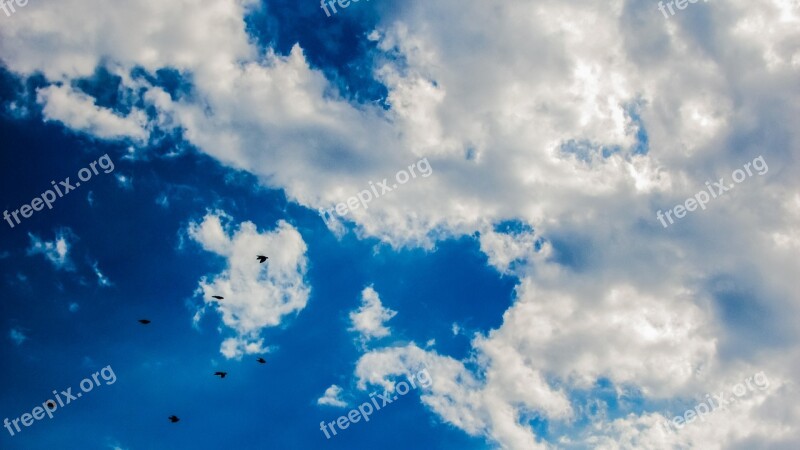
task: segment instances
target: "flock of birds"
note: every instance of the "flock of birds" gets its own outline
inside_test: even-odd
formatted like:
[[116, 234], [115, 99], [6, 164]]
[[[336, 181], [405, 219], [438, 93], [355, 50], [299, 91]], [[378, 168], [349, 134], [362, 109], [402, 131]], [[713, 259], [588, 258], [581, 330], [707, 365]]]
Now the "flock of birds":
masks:
[[[214, 372], [214, 376], [219, 376], [222, 380], [227, 376], [227, 372], [221, 371]], [[172, 423], [176, 423], [180, 421], [180, 418], [174, 415], [172, 415], [167, 418]], [[269, 258], [262, 255], [257, 255], [257, 260], [262, 264]], [[151, 320], [147, 319], [139, 319], [138, 322], [143, 325], [147, 325], [151, 323]], [[261, 364], [265, 364], [266, 360], [262, 357], [258, 357], [256, 361]], [[216, 294], [211, 297], [218, 300], [222, 300], [225, 298]], [[47, 407], [50, 407], [49, 403]]]

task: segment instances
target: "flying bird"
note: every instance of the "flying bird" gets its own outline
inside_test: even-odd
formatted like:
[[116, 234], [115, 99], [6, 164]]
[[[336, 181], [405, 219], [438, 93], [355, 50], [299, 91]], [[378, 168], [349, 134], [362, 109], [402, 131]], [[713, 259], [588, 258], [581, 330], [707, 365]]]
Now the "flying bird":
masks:
[[268, 258], [268, 257], [262, 255], [258, 255], [257, 258], [258, 259], [260, 263], [264, 263]]
[[173, 415], [169, 417], [169, 419], [171, 423], [175, 423], [179, 421], [180, 420], [177, 416]]
[[151, 321], [147, 319], [139, 319], [138, 322], [142, 324], [146, 325], [151, 323]]
[[49, 401], [46, 404], [47, 407], [51, 409], [55, 409], [56, 405], [55, 402]]
[[225, 377], [227, 374], [227, 372], [221, 372], [219, 371], [214, 373], [215, 376], [219, 376], [221, 378], [225, 378]]
[[266, 361], [263, 357], [259, 357], [257, 360], [258, 362], [262, 364], [266, 363]]
[[225, 299], [224, 298], [224, 297], [216, 295], [215, 295], [211, 297], [219, 300]]

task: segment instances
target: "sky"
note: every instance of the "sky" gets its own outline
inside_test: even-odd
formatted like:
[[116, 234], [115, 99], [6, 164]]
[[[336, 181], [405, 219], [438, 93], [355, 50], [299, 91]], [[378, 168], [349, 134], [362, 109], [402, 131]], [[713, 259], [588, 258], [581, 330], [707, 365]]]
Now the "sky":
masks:
[[800, 3], [796, 0], [665, 1], [445, 0], [367, 0], [338, 3], [243, 0], [31, 0], [0, 4], [0, 270], [3, 295], [0, 304], [0, 449], [368, 449], [796, 449], [800, 443], [800, 289], [800, 121]]

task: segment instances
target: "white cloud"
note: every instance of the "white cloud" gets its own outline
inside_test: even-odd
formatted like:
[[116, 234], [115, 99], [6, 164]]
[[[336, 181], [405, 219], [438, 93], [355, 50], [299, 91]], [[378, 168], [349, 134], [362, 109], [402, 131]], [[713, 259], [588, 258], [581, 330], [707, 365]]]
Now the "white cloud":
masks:
[[349, 316], [352, 323], [351, 330], [359, 332], [362, 339], [369, 340], [369, 339], [386, 337], [390, 334], [390, 330], [383, 324], [395, 316], [398, 312], [383, 307], [379, 295], [371, 285], [362, 291], [362, 304], [357, 310], [350, 312]]
[[134, 110], [126, 117], [117, 116], [109, 109], [96, 106], [92, 97], [77, 91], [68, 86], [50, 86], [37, 90], [37, 101], [44, 106], [43, 115], [48, 120], [61, 122], [70, 128], [80, 131], [105, 139], [132, 138], [140, 140], [144, 139], [148, 134], [144, 127], [146, 120], [146, 116], [142, 111]]
[[317, 400], [317, 405], [326, 405], [336, 407], [343, 408], [347, 406], [346, 402], [340, 398], [343, 389], [339, 386], [334, 384], [325, 390], [324, 395]]
[[130, 177], [126, 176], [122, 174], [117, 174], [116, 176], [118, 184], [121, 188], [127, 190], [131, 190], [133, 187], [133, 179]]
[[473, 343], [500, 378], [530, 370], [538, 374], [556, 377], [576, 387], [588, 388], [599, 378], [607, 378], [620, 385], [634, 384], [648, 395], [662, 396], [671, 394], [697, 376], [706, 374], [716, 352], [716, 342], [710, 330], [705, 329], [708, 319], [705, 312], [692, 303], [690, 294], [680, 290], [657, 297], [640, 292], [630, 286], [613, 286], [607, 292], [597, 289], [591, 299], [579, 291], [570, 293], [540, 289], [526, 279], [517, 289], [517, 301], [504, 315], [503, 326], [484, 337], [477, 337]]
[[[359, 236], [374, 236], [390, 244], [432, 246], [437, 239], [481, 232], [481, 246], [493, 267], [521, 278], [516, 300], [499, 328], [473, 341], [485, 379], [449, 357], [410, 349], [404, 351], [439, 367], [432, 394], [423, 400], [443, 419], [471, 434], [485, 435], [509, 448], [534, 448], [538, 445], [523, 413], [532, 409], [561, 422], [575, 413], [562, 390], [585, 385], [601, 375], [642, 390], [648, 400], [706, 392], [731, 375], [740, 360], [784, 379], [800, 370], [797, 333], [791, 320], [799, 311], [797, 248], [800, 132], [789, 118], [799, 117], [798, 10], [789, 1], [773, 0], [699, 3], [666, 21], [653, 3], [612, 1], [606, 3], [511, 0], [499, 4], [477, 0], [411, 1], [391, 10], [368, 36], [380, 47], [374, 76], [387, 87], [389, 109], [353, 105], [339, 97], [320, 71], [312, 69], [298, 45], [286, 56], [267, 51], [263, 58], [247, 38], [243, 17], [254, 1], [137, 1], [111, 5], [99, 0], [64, 0], [30, 7], [0, 28], [0, 53], [9, 70], [28, 75], [40, 70], [50, 82], [61, 82], [92, 74], [98, 64], [110, 57], [116, 73], [125, 75], [135, 66], [152, 71], [168, 66], [193, 76], [195, 99], [172, 100], [163, 90], [143, 84], [143, 103], [156, 109], [158, 118], [140, 128], [180, 127], [191, 144], [230, 167], [255, 173], [268, 186], [284, 189], [290, 199], [311, 208], [329, 207], [425, 155], [436, 174], [348, 214]], [[798, 393], [787, 389], [763, 414], [738, 417], [735, 432], [720, 435], [719, 447], [799, 441]], [[763, 153], [772, 170], [665, 231], [657, 222], [654, 211], [680, 203], [715, 177]], [[135, 132], [136, 117], [110, 118], [80, 94], [54, 87], [54, 95], [43, 99], [46, 110], [63, 112], [67, 125], [108, 136]], [[243, 335], [225, 342], [227, 354], [235, 355], [261, 343], [250, 333], [262, 324], [279, 322], [281, 314], [259, 310], [249, 322], [230, 311], [251, 310], [252, 298], [244, 306], [218, 305], [227, 324]], [[653, 418], [644, 413], [613, 425], [619, 433], [606, 438], [603, 423], [586, 431], [599, 443], [626, 442]], [[533, 233], [511, 234], [485, 231], [509, 218], [528, 225], [545, 241], [537, 253]], [[363, 358], [384, 375], [403, 366], [390, 349]], [[222, 252], [232, 244], [220, 227], [203, 238]], [[719, 292], [743, 293], [738, 310]], [[638, 133], [647, 133], [648, 152], [636, 151]], [[751, 310], [760, 312], [738, 321], [734, 318]]]
[[[766, 448], [770, 441], [777, 448], [793, 448], [796, 444], [796, 439], [790, 427], [783, 426], [782, 422], [791, 423], [800, 417], [800, 407], [793, 405], [787, 408], [778, 397], [782, 395], [797, 396], [796, 386], [775, 379], [769, 389], [737, 398], [736, 402], [731, 402], [731, 393], [725, 397], [729, 403], [725, 407], [714, 409], [700, 419], [690, 417], [691, 423], [685, 424], [679, 429], [664, 424], [674, 416], [666, 417], [658, 413], [647, 413], [640, 416], [632, 415], [604, 423], [595, 423], [599, 433], [585, 433], [573, 442], [576, 448], [588, 447], [606, 450], [632, 449], [695, 448], [718, 450], [730, 448]], [[685, 410], [674, 411], [674, 415], [685, 415]], [[719, 390], [712, 391], [711, 395], [718, 395]], [[706, 400], [700, 397], [697, 404]]]
[[75, 236], [67, 229], [57, 231], [53, 241], [44, 241], [37, 236], [31, 233], [28, 234], [30, 241], [30, 246], [27, 250], [27, 255], [31, 256], [41, 254], [57, 268], [55, 269], [73, 271], [74, 267], [69, 255], [70, 244], [68, 240], [68, 236]]
[[[290, 224], [280, 220], [274, 230], [260, 233], [252, 222], [242, 222], [235, 231], [223, 225], [223, 221], [231, 221], [224, 213], [208, 213], [200, 223], [191, 223], [188, 231], [191, 238], [202, 245], [203, 249], [226, 258], [226, 268], [220, 273], [209, 278], [204, 277], [200, 282], [199, 292], [203, 294], [204, 303], [220, 312], [224, 324], [236, 332], [237, 336], [225, 339], [220, 350], [228, 358], [240, 357], [244, 354], [262, 353], [266, 350], [259, 335], [262, 328], [278, 326], [286, 315], [299, 312], [306, 306], [310, 290], [304, 279], [307, 266], [306, 245], [298, 231]], [[269, 255], [268, 263], [259, 264], [256, 258], [258, 254]], [[213, 299], [214, 295], [223, 296], [223, 300]]]
[[28, 339], [27, 337], [21, 329], [17, 328], [12, 328], [9, 333], [9, 336], [12, 340], [17, 346], [21, 345], [24, 341]]
[[441, 417], [444, 421], [457, 427], [474, 436], [487, 435], [494, 438], [503, 447], [517, 449], [542, 449], [546, 447], [537, 443], [530, 428], [519, 423], [519, 409], [526, 407], [555, 418], [565, 418], [571, 415], [570, 405], [562, 392], [551, 390], [540, 377], [523, 373], [509, 374], [508, 379], [517, 376], [512, 386], [525, 386], [526, 392], [522, 398], [513, 398], [513, 389], [504, 389], [500, 383], [481, 381], [461, 362], [434, 352], [422, 350], [413, 343], [405, 347], [391, 348], [373, 351], [363, 356], [356, 366], [359, 389], [366, 389], [368, 385], [378, 385], [387, 390], [394, 391], [395, 379], [402, 375], [408, 377], [424, 366], [428, 371], [433, 382], [421, 395], [422, 402]]
[[102, 287], [109, 287], [114, 285], [99, 269], [98, 262], [94, 262], [92, 266], [98, 281], [98, 285]]
[[[239, 358], [245, 354], [262, 354], [268, 352], [268, 348], [264, 346], [264, 342], [262, 338], [254, 337], [252, 332], [250, 336], [242, 337], [243, 336], [226, 338], [221, 344], [220, 351], [225, 357], [230, 359], [235, 358]], [[221, 305], [218, 309], [222, 309]]]
[[499, 233], [490, 229], [481, 232], [479, 241], [482, 252], [488, 256], [489, 264], [502, 273], [507, 274], [514, 272], [514, 263], [526, 261], [534, 252], [538, 237], [532, 232], [508, 233]]

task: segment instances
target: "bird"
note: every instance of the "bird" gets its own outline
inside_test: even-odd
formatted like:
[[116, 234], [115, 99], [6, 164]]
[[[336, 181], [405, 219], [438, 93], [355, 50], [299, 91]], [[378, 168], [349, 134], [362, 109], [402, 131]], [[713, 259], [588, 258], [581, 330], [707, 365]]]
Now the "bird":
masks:
[[257, 259], [258, 259], [260, 263], [264, 263], [268, 258], [268, 257], [261, 255], [257, 255]]
[[142, 324], [146, 325], [151, 323], [151, 321], [147, 319], [139, 319], [138, 322]]
[[225, 299], [224, 298], [224, 297], [216, 295], [215, 295], [211, 297], [219, 300]]
[[266, 363], [266, 361], [263, 357], [259, 357], [256, 361], [262, 364]]
[[46, 404], [47, 407], [52, 410], [53, 408], [54, 410], [56, 406], [55, 402], [49, 401]]
[[168, 418], [169, 419], [171, 423], [175, 423], [179, 421], [180, 420], [177, 416], [173, 415]]
[[227, 374], [227, 372], [223, 372], [219, 371], [214, 373], [215, 376], [219, 376], [221, 378], [225, 378], [225, 377]]

